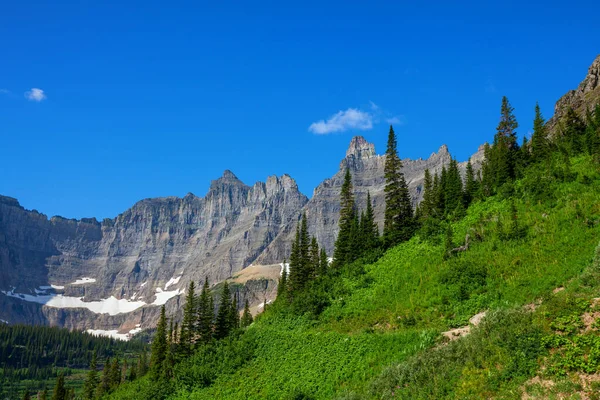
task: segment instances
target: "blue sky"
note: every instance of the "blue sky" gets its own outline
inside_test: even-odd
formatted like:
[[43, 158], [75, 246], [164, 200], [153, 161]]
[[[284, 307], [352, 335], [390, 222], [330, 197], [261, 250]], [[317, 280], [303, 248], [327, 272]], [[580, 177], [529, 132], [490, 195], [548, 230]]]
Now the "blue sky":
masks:
[[35, 2], [25, 0], [0, 4], [0, 194], [16, 197], [25, 207], [68, 217], [114, 217], [142, 198], [193, 193], [204, 196], [211, 182], [229, 168], [248, 185], [274, 174], [289, 173], [308, 197], [319, 182], [335, 173], [352, 136], [359, 134], [374, 142], [378, 153], [384, 153], [389, 120], [395, 123], [401, 157], [424, 158], [445, 143], [459, 160], [465, 160], [483, 142], [492, 138], [497, 124], [501, 96], [506, 95], [515, 108], [522, 136], [530, 130], [536, 100], [547, 118], [552, 115], [555, 100], [582, 80], [590, 64], [600, 52], [600, 25], [594, 16], [600, 7], [594, 2], [463, 2], [458, 6], [443, 2], [195, 2], [191, 3], [91, 1]]

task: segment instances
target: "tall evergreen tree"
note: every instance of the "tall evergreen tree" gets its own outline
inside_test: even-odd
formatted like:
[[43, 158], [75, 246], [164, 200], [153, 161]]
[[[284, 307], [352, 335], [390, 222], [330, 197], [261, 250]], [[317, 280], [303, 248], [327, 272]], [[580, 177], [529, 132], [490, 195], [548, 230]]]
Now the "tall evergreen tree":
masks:
[[293, 298], [297, 292], [299, 292], [302, 288], [304, 272], [302, 270], [303, 264], [300, 249], [300, 224], [296, 224], [296, 231], [294, 240], [291, 246], [291, 251], [289, 265], [289, 274], [287, 278], [288, 293]]
[[423, 194], [423, 198], [420, 205], [420, 215], [422, 219], [430, 218], [433, 216], [434, 204], [435, 200], [433, 183], [434, 183], [429, 169], [426, 169], [424, 175]]
[[316, 237], [313, 236], [311, 239], [310, 248], [310, 264], [309, 279], [314, 279], [314, 277], [318, 275], [319, 270], [320, 266], [320, 251]]
[[409, 191], [402, 170], [402, 163], [397, 152], [397, 142], [395, 133], [392, 126], [390, 127], [388, 139], [384, 172], [386, 183], [384, 191], [386, 200], [383, 238], [387, 247], [392, 246], [402, 241], [408, 240], [412, 236], [414, 228], [413, 215], [413, 210]]
[[516, 167], [518, 163], [519, 148], [516, 129], [518, 125], [517, 121], [513, 113], [514, 110], [505, 95], [502, 99], [500, 121], [498, 125], [493, 144], [490, 149], [486, 149], [486, 156], [484, 164], [484, 181], [486, 185], [486, 190], [494, 191], [505, 183], [513, 180], [516, 175]]
[[231, 320], [230, 324], [231, 330], [238, 329], [240, 326], [240, 319], [239, 315], [238, 306], [237, 296], [234, 294], [231, 307], [230, 322]]
[[114, 357], [110, 366], [110, 386], [111, 390], [113, 390], [120, 385], [121, 381], [121, 368], [120, 363], [118, 357]]
[[580, 118], [572, 107], [569, 107], [561, 122], [561, 129], [560, 144], [572, 155], [580, 154], [584, 148], [585, 134], [586, 127], [584, 122]]
[[197, 323], [197, 309], [195, 289], [195, 285], [194, 281], [190, 281], [187, 292], [185, 302], [179, 342], [179, 349], [183, 355], [187, 355], [191, 354]]
[[153, 378], [159, 378], [162, 374], [161, 370], [167, 353], [167, 329], [166, 322], [165, 307], [164, 304], [161, 308], [160, 315], [155, 335], [152, 342], [150, 365], [150, 370]]
[[224, 282], [220, 298], [219, 308], [218, 308], [215, 326], [215, 339], [222, 339], [228, 336], [231, 330], [231, 295], [228, 283]]
[[531, 157], [533, 162], [538, 162], [547, 159], [550, 151], [549, 144], [548, 135], [545, 124], [545, 121], [543, 117], [538, 103], [536, 103], [535, 110], [535, 115], [533, 123], [533, 132], [531, 140]]
[[366, 251], [372, 250], [378, 247], [379, 243], [379, 229], [375, 221], [375, 215], [372, 203], [370, 192], [367, 192], [367, 200], [366, 209], [363, 216], [361, 220], [360, 228], [361, 232], [360, 236], [362, 244], [362, 248]]
[[206, 278], [198, 302], [198, 315], [197, 328], [200, 339], [203, 343], [208, 343], [212, 339], [213, 333], [214, 307], [212, 301], [212, 296], [207, 276]]
[[465, 179], [465, 184], [463, 200], [465, 207], [468, 207], [475, 198], [477, 194], [478, 190], [478, 183], [476, 179], [473, 167], [469, 157], [466, 168]]
[[102, 372], [102, 376], [98, 384], [96, 391], [96, 398], [101, 398], [102, 396], [110, 391], [111, 383], [111, 362], [110, 358], [106, 358], [104, 366]]
[[141, 377], [145, 376], [148, 370], [146, 351], [142, 351], [138, 360], [137, 373], [139, 377]]
[[458, 162], [454, 159], [452, 159], [449, 165], [447, 172], [446, 181], [444, 186], [445, 192], [445, 206], [446, 214], [452, 214], [461, 216], [464, 204], [463, 201], [463, 194], [462, 181], [458, 167]]
[[92, 359], [90, 363], [89, 370], [86, 377], [83, 390], [83, 396], [84, 400], [93, 400], [98, 383], [97, 358], [97, 353], [94, 349], [92, 356]]
[[53, 394], [51, 400], [66, 400], [67, 391], [65, 387], [64, 373], [62, 371], [58, 376], [53, 392]]
[[247, 298], [245, 302], [244, 311], [241, 320], [241, 327], [243, 328], [247, 327], [252, 324], [253, 320], [252, 314], [251, 314], [248, 301]]
[[352, 249], [355, 219], [356, 214], [351, 175], [349, 168], [347, 168], [341, 189], [340, 198], [340, 216], [338, 224], [339, 228], [339, 232], [334, 247], [333, 260], [333, 267], [338, 268], [346, 263], [350, 260]]
[[322, 276], [326, 275], [329, 267], [329, 261], [328, 257], [324, 248], [321, 248], [320, 255], [320, 275]]
[[279, 280], [278, 284], [277, 293], [277, 298], [284, 298], [287, 291], [287, 283], [288, 279], [287, 266], [286, 260], [284, 258], [282, 265], [282, 269]]

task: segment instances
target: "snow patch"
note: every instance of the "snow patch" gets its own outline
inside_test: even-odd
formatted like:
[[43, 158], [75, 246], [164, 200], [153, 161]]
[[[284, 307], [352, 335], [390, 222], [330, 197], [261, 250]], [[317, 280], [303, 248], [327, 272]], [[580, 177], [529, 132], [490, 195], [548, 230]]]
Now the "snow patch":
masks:
[[97, 279], [93, 278], [84, 277], [79, 279], [78, 279], [74, 282], [70, 284], [74, 285], [78, 285], [90, 283], [95, 283]]
[[130, 301], [126, 299], [117, 299], [113, 296], [98, 301], [84, 302], [82, 298], [66, 296], [59, 294], [42, 295], [38, 296], [18, 293], [14, 293], [14, 288], [13, 291], [0, 291], [7, 296], [20, 299], [25, 301], [37, 303], [56, 308], [85, 308], [97, 314], [108, 314], [112, 316], [123, 313], [131, 312], [147, 304], [142, 301]]
[[147, 282], [148, 281], [144, 282], [140, 285], [140, 287], [144, 287], [147, 283]]
[[175, 289], [177, 290], [171, 291], [164, 291], [160, 288], [156, 288], [156, 295], [155, 293], [156, 298], [152, 305], [165, 305], [168, 300], [185, 292], [185, 290]]
[[64, 286], [56, 285], [50, 284], [52, 285], [46, 286], [40, 286], [39, 289], [46, 290], [52, 289], [61, 290], [65, 288]]
[[124, 341], [128, 341], [130, 338], [128, 333], [123, 334], [119, 333], [118, 334], [118, 330], [114, 330], [88, 329], [86, 332], [92, 335], [97, 336], [102, 336]]
[[289, 263], [280, 263], [281, 270], [280, 272], [280, 276], [283, 274], [284, 268], [286, 272], [289, 276], [290, 269], [289, 271], [290, 265]]
[[168, 287], [174, 284], [177, 284], [180, 280], [182, 276], [181, 274], [180, 276], [176, 277], [169, 278], [171, 279], [165, 284], [164, 289], [166, 291]]
[[47, 294], [46, 290], [42, 290], [34, 289], [34, 292], [37, 294], [45, 294], [43, 295]]
[[0, 318], [0, 322], [7, 324], [9, 324], [9, 322], [5, 320], [1, 319]]

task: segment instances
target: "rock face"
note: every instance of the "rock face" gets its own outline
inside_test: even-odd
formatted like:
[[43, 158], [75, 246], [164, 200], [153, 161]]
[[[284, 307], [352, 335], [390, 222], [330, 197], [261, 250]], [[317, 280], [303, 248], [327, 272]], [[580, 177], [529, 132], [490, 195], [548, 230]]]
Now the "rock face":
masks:
[[[385, 180], [384, 175], [385, 155], [377, 155], [373, 144], [369, 143], [360, 135], [352, 139], [345, 158], [340, 163], [339, 171], [331, 178], [324, 180], [314, 191], [314, 195], [299, 214], [306, 213], [310, 234], [316, 237], [320, 245], [326, 249], [328, 255], [332, 256], [334, 244], [338, 231], [338, 223], [340, 207], [339, 200], [340, 192], [346, 169], [349, 168], [351, 172], [355, 200], [359, 209], [365, 209], [366, 205], [367, 193], [370, 193], [374, 207], [376, 221], [382, 231], [385, 206], [385, 198], [384, 194]], [[452, 158], [445, 144], [425, 160], [421, 159], [415, 160], [406, 159], [402, 160], [404, 174], [415, 206], [422, 198], [425, 169], [429, 169], [432, 174], [441, 172], [443, 166], [448, 165]], [[295, 232], [295, 223], [286, 227], [281, 232], [258, 258], [256, 263], [267, 264], [278, 262], [289, 255]], [[483, 146], [471, 158], [475, 169], [479, 169], [483, 160]], [[459, 167], [464, 171], [467, 162], [462, 162]]]
[[[5, 305], [0, 311], [0, 319], [11, 322], [51, 324], [81, 329], [126, 329], [132, 322], [153, 325], [158, 305], [167, 302], [168, 309], [175, 310], [181, 294], [191, 280], [199, 282], [208, 277], [211, 282], [221, 281], [249, 265], [284, 227], [297, 218], [298, 212], [308, 200], [299, 190], [294, 180], [288, 176], [272, 177], [251, 187], [244, 184], [230, 171], [225, 171], [222, 177], [212, 182], [208, 193], [203, 199], [190, 193], [183, 198], [172, 197], [142, 200], [114, 219], [98, 223], [95, 219], [69, 220], [59, 217], [48, 218], [39, 212], [26, 210], [14, 199], [0, 196], [0, 304]], [[85, 307], [73, 308], [81, 301]], [[40, 306], [44, 303], [56, 307]]]
[[551, 131], [554, 131], [558, 123], [570, 106], [581, 115], [584, 115], [585, 111], [589, 109], [593, 109], [600, 101], [600, 55], [598, 55], [589, 68], [586, 76], [577, 89], [569, 91], [558, 100], [555, 106], [554, 115], [548, 122]]

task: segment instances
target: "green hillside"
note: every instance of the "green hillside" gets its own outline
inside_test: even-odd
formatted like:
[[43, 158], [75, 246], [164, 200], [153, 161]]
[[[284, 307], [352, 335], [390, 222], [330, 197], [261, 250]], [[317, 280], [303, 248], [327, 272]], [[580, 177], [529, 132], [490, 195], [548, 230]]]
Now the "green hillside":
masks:
[[[391, 249], [375, 262], [356, 261], [329, 278], [328, 293], [322, 295], [325, 308], [318, 316], [311, 312], [301, 316], [288, 306], [276, 303], [241, 335], [231, 337], [210, 349], [203, 349], [176, 365], [172, 382], [161, 387], [163, 396], [180, 399], [228, 398], [232, 399], [295, 398], [479, 398], [483, 396], [520, 398], [524, 390], [548, 396], [541, 385], [524, 385], [536, 375], [538, 381], [551, 380], [556, 383], [549, 391], [574, 393], [582, 388], [576, 374], [597, 372], [600, 365], [600, 337], [594, 326], [586, 332], [581, 317], [586, 311], [593, 316], [592, 299], [599, 295], [596, 283], [600, 281], [599, 258], [593, 265], [594, 252], [600, 240], [600, 177], [597, 166], [588, 155], [567, 159], [555, 157], [551, 173], [542, 165], [528, 168], [524, 176], [498, 194], [472, 204], [463, 218], [451, 223], [454, 245], [463, 244], [467, 232], [471, 238], [469, 249], [450, 258], [444, 257], [444, 234], [425, 238], [419, 234]], [[111, 398], [144, 398], [158, 389], [148, 380], [139, 380], [122, 386]], [[447, 344], [442, 332], [468, 324], [469, 318], [483, 311], [488, 311], [481, 325], [463, 338]], [[510, 235], [515, 205], [519, 235]]]

